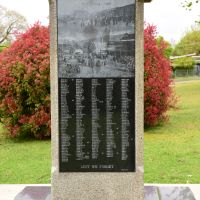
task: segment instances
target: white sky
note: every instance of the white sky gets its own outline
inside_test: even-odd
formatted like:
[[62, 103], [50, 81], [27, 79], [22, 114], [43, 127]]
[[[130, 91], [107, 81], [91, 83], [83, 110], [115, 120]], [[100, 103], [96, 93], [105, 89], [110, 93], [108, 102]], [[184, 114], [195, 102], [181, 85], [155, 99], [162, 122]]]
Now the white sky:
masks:
[[42, 24], [47, 25], [48, 25], [49, 8], [48, 1], [49, 0], [0, 0], [0, 5], [1, 5], [11, 10], [14, 10], [25, 16], [29, 24], [33, 24], [37, 21], [40, 21]]
[[[187, 11], [181, 7], [181, 3], [185, 0], [153, 0], [152, 3], [145, 4], [145, 21], [151, 24], [157, 25], [159, 34], [161, 35], [170, 42], [174, 40], [177, 42], [190, 27], [195, 24], [195, 20], [200, 20], [200, 4], [194, 7], [193, 11]], [[15, 10], [25, 16], [29, 24], [33, 24], [34, 22], [39, 21], [44, 25], [48, 25], [49, 8], [48, 7], [48, 0], [0, 0], [0, 5], [4, 6], [10, 9]]]
[[164, 36], [164, 38], [171, 42], [172, 42], [174, 39], [177, 43], [180, 39], [189, 28], [193, 25], [194, 25], [196, 20], [200, 20], [200, 3], [196, 5], [195, 6], [192, 10], [193, 11], [188, 11], [184, 8], [181, 6], [181, 2], [185, 1], [183, 0], [154, 0], [150, 3], [145, 4], [145, 21], [151, 24], [157, 25], [157, 29], [160, 35]]

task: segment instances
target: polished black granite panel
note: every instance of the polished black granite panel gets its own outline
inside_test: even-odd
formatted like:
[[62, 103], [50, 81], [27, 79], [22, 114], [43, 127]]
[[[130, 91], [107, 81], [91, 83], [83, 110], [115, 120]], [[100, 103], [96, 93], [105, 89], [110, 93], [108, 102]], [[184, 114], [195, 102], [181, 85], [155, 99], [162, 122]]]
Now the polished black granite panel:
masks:
[[58, 48], [58, 62], [59, 120], [59, 172], [135, 172], [135, 51], [135, 27], [136, 11], [135, 0], [117, 0], [113, 1], [101, 0], [81, 0], [71, 1], [70, 4], [65, 0], [57, 0]]
[[124, 172], [135, 171], [135, 102], [135, 85], [134, 78], [126, 79], [115, 78], [109, 79], [63, 79], [59, 79], [59, 116], [60, 138], [59, 142], [60, 162], [60, 172], [91, 172]]

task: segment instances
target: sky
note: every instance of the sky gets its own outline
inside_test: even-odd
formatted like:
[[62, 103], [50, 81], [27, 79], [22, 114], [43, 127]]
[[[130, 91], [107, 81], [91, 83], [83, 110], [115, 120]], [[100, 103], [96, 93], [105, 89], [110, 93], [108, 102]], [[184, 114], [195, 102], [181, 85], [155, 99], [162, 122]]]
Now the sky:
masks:
[[[181, 7], [181, 3], [185, 0], [152, 0], [152, 3], [145, 3], [145, 21], [149, 23], [157, 26], [158, 33], [163, 36], [167, 40], [174, 43], [175, 42], [177, 43], [187, 30], [193, 25], [194, 25], [196, 20], [200, 20], [200, 2], [197, 6], [196, 5], [192, 11], [188, 11]], [[0, 0], [0, 5], [4, 6], [12, 10], [14, 10], [25, 16], [29, 24], [34, 24], [34, 22], [39, 21], [44, 25], [48, 25], [48, 19], [49, 13], [48, 0]], [[117, 0], [109, 0], [112, 1], [119, 1]], [[89, 0], [92, 1], [97, 1], [95, 0]]]
[[170, 42], [176, 41], [175, 42], [177, 43], [186, 32], [190, 29], [192, 25], [195, 25], [195, 21], [199, 20], [200, 22], [200, 3], [195, 5], [195, 7], [190, 11], [189, 11], [182, 7], [181, 2], [185, 1], [183, 0], [154, 0], [150, 3], [145, 4], [145, 21], [151, 24], [153, 24], [157, 26], [157, 30], [160, 35], [164, 36], [164, 38]]
[[14, 10], [26, 17], [27, 20], [30, 25], [34, 24], [35, 22], [39, 21], [44, 25], [48, 25], [49, 22], [48, 21], [49, 11], [48, 0], [0, 0], [0, 5], [1, 5], [11, 10]]

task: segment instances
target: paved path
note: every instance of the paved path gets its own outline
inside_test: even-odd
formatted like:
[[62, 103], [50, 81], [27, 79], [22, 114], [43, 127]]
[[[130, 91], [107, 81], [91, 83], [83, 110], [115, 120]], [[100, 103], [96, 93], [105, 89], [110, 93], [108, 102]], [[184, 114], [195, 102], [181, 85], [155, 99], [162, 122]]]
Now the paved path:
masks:
[[175, 81], [175, 84], [180, 84], [189, 83], [196, 82], [200, 82], [200, 79], [195, 79], [197, 80], [184, 80], [180, 81], [182, 80], [178, 81]]

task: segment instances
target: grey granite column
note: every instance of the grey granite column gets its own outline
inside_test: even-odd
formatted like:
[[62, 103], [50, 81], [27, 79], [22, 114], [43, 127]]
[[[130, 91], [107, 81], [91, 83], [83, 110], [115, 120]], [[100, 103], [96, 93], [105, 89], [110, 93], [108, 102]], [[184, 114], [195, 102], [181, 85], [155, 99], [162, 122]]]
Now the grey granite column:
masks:
[[59, 173], [59, 163], [58, 128], [58, 89], [57, 48], [57, 31], [56, 8], [56, 0], [50, 0], [50, 19], [51, 41], [51, 107], [52, 129], [52, 200], [124, 200], [143, 200], [143, 2], [137, 1], [136, 6], [136, 172], [122, 173]]

